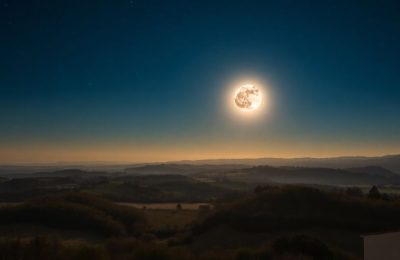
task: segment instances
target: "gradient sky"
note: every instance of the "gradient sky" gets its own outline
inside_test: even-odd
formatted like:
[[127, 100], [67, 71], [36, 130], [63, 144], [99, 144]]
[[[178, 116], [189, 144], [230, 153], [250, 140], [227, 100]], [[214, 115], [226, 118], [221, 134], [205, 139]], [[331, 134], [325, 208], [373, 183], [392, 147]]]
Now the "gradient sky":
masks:
[[[324, 156], [349, 155], [378, 155], [400, 153], [400, 4], [396, 1], [219, 1], [95, 0], [78, 1], [70, 0], [0, 0], [0, 162], [125, 161], [133, 162], [212, 158]], [[248, 120], [232, 114], [225, 101], [232, 86], [243, 79], [255, 79], [263, 84], [269, 96], [268, 110], [256, 119]]]

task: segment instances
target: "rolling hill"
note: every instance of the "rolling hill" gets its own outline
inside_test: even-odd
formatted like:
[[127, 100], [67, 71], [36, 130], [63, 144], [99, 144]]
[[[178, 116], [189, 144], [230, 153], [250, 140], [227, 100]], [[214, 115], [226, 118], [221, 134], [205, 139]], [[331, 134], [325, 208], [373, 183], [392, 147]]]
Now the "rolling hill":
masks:
[[257, 166], [244, 169], [236, 170], [226, 174], [225, 177], [233, 180], [254, 183], [274, 183], [295, 184], [299, 183], [304, 184], [339, 185], [395, 185], [400, 184], [400, 175], [394, 173], [380, 167], [371, 167], [352, 169], [348, 170], [342, 169], [320, 168], [292, 167], [287, 167]]
[[238, 159], [222, 159], [208, 160], [186, 161], [181, 161], [182, 164], [199, 164], [197, 165], [206, 164], [210, 165], [233, 164], [237, 164], [251, 166], [263, 165], [280, 166], [312, 167], [331, 168], [338, 168], [342, 169], [364, 167], [373, 165], [382, 167], [394, 172], [400, 174], [400, 155], [385, 155], [387, 156], [373, 157], [354, 156], [344, 157], [318, 158], [260, 158]]

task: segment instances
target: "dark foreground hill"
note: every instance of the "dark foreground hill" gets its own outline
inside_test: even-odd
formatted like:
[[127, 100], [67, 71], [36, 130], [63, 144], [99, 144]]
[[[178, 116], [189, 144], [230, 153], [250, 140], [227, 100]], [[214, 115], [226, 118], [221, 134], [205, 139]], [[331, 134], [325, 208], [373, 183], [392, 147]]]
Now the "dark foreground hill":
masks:
[[65, 194], [57, 195], [35, 199], [21, 204], [0, 207], [0, 226], [4, 225], [8, 226], [13, 225], [29, 225], [53, 228], [63, 230], [82, 231], [102, 236], [113, 236], [136, 235], [142, 233], [146, 226], [146, 222], [142, 213], [134, 208], [117, 205], [109, 201], [84, 193], [69, 193]]
[[[245, 194], [241, 198], [216, 204], [214, 209], [198, 213], [197, 222], [175, 229], [171, 226], [168, 234], [149, 221], [162, 221], [165, 216], [177, 215], [186, 216], [185, 210], [176, 209], [168, 212], [157, 210], [137, 210], [116, 205], [109, 201], [80, 192], [55, 195], [32, 200], [22, 204], [0, 207], [0, 259], [57, 259], [61, 260], [72, 259], [149, 259], [200, 260], [247, 259], [251, 260], [266, 259], [362, 259], [361, 234], [400, 228], [400, 202], [394, 198], [384, 200], [368, 198], [361, 195], [350, 195], [342, 190], [331, 192], [295, 186], [267, 187]], [[140, 181], [146, 184], [155, 184], [158, 180], [142, 175]], [[65, 231], [78, 231], [92, 236], [77, 236], [72, 239]], [[36, 231], [27, 234], [31, 226], [43, 227], [39, 237]], [[171, 182], [186, 180], [183, 176], [166, 177]], [[57, 238], [50, 234], [49, 229], [56, 232]]]
[[311, 227], [322, 227], [349, 230], [359, 232], [375, 232], [390, 229], [400, 228], [400, 205], [399, 201], [393, 202], [363, 198], [359, 198], [351, 197], [341, 193], [325, 192], [311, 188], [285, 187], [287, 188], [271, 188], [266, 190], [255, 196], [233, 204], [211, 216], [196, 228], [199, 233], [203, 232], [209, 228], [221, 224], [228, 225], [236, 229], [251, 232], [277, 231]]
[[348, 196], [342, 193], [325, 192], [310, 188], [290, 187], [292, 188], [270, 188], [258, 194], [222, 208], [194, 227], [192, 240], [194, 245], [203, 248], [225, 246], [223, 247], [252, 246], [274, 240], [282, 236], [305, 235], [314, 237], [333, 248], [337, 248], [352, 254], [361, 255], [362, 249], [360, 235], [367, 233], [391, 230], [400, 228], [400, 205], [399, 201], [386, 201]]

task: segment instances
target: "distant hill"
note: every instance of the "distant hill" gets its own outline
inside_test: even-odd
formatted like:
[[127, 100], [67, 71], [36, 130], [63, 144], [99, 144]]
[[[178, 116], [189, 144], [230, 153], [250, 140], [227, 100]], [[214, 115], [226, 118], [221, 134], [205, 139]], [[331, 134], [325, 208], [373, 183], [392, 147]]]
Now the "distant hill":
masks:
[[240, 181], [256, 183], [278, 183], [293, 184], [297, 183], [306, 184], [337, 185], [375, 185], [396, 184], [400, 184], [400, 176], [380, 167], [373, 167], [359, 168], [348, 170], [341, 169], [319, 168], [291, 167], [287, 166], [283, 167], [260, 166], [259, 166], [238, 170], [225, 174], [225, 177], [236, 181]]
[[219, 165], [214, 164], [210, 165], [204, 164], [200, 165], [196, 164], [181, 164], [170, 163], [166, 164], [155, 164], [133, 167], [125, 169], [125, 173], [136, 174], [147, 174], [145, 175], [154, 174], [158, 175], [163, 174], [181, 174], [185, 175], [190, 174], [207, 173], [211, 173], [224, 172], [232, 170], [246, 167], [245, 165], [233, 164], [217, 164]]
[[106, 176], [110, 174], [111, 173], [96, 171], [86, 171], [79, 169], [66, 169], [62, 170], [58, 170], [53, 172], [37, 172], [33, 174], [32, 175], [32, 176], [37, 177], [78, 177], [82, 178], [83, 177], [102, 176]]
[[[75, 165], [58, 167], [56, 166], [11, 166], [13, 165], [5, 166], [0, 166], [0, 176], [5, 177], [13, 178], [17, 178], [34, 177], [32, 176], [50, 177], [55, 175], [60, 176], [64, 176], [79, 175], [83, 174], [88, 175], [88, 174], [95, 175], [103, 175], [108, 174], [112, 172], [117, 172], [117, 168], [115, 167], [108, 166], [93, 168], [89, 166], [73, 166]], [[122, 171], [128, 165], [118, 167], [118, 171]]]
[[352, 172], [367, 173], [370, 175], [376, 175], [390, 177], [394, 177], [398, 176], [398, 174], [379, 166], [365, 166], [367, 167], [351, 168], [347, 169], [347, 170]]
[[189, 160], [159, 163], [126, 163], [122, 164], [102, 162], [100, 163], [79, 163], [39, 165], [35, 164], [11, 165], [0, 165], [0, 176], [13, 177], [20, 175], [25, 176], [32, 173], [61, 171], [71, 169], [78, 169], [83, 171], [106, 172], [120, 172], [124, 171], [129, 173], [146, 172], [146, 174], [173, 174], [182, 172], [189, 173], [196, 173], [211, 170], [223, 170], [235, 168], [241, 168], [260, 165], [283, 166], [317, 167], [328, 168], [338, 168], [342, 169], [366, 167], [372, 165], [382, 167], [396, 173], [400, 174], [400, 154], [398, 155], [389, 155], [377, 157], [350, 156], [346, 157], [316, 158], [257, 158], [235, 159], [220, 159], [198, 160]]
[[294, 158], [290, 159], [282, 158], [271, 158], [237, 159], [222, 159], [208, 160], [186, 161], [176, 162], [174, 163], [191, 164], [195, 164], [199, 165], [204, 164], [212, 165], [231, 164], [247, 165], [252, 166], [260, 165], [283, 166], [317, 167], [330, 168], [340, 168], [340, 169], [364, 167], [373, 165], [382, 167], [394, 172], [400, 174], [400, 155], [386, 155], [388, 156], [374, 157], [363, 157], [359, 156], [349, 157], [316, 158]]

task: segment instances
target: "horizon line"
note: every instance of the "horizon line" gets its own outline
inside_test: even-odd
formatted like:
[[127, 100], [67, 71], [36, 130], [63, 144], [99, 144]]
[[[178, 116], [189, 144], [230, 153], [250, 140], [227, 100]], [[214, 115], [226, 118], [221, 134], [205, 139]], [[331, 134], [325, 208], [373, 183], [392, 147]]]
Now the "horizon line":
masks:
[[84, 161], [66, 161], [44, 162], [0, 162], [0, 167], [15, 166], [78, 166], [82, 166], [99, 165], [106, 166], [121, 165], [130, 164], [134, 165], [141, 164], [168, 164], [190, 162], [214, 161], [245, 160], [253, 160], [272, 159], [285, 160], [308, 159], [333, 159], [356, 158], [376, 158], [393, 157], [400, 156], [400, 152], [395, 154], [366, 155], [347, 155], [327, 156], [323, 157], [305, 156], [281, 157], [255, 157], [219, 158], [197, 159], [174, 160], [162, 161], [144, 161], [140, 162], [130, 161], [117, 161], [109, 160], [111, 161], [96, 160], [92, 161], [88, 160]]

